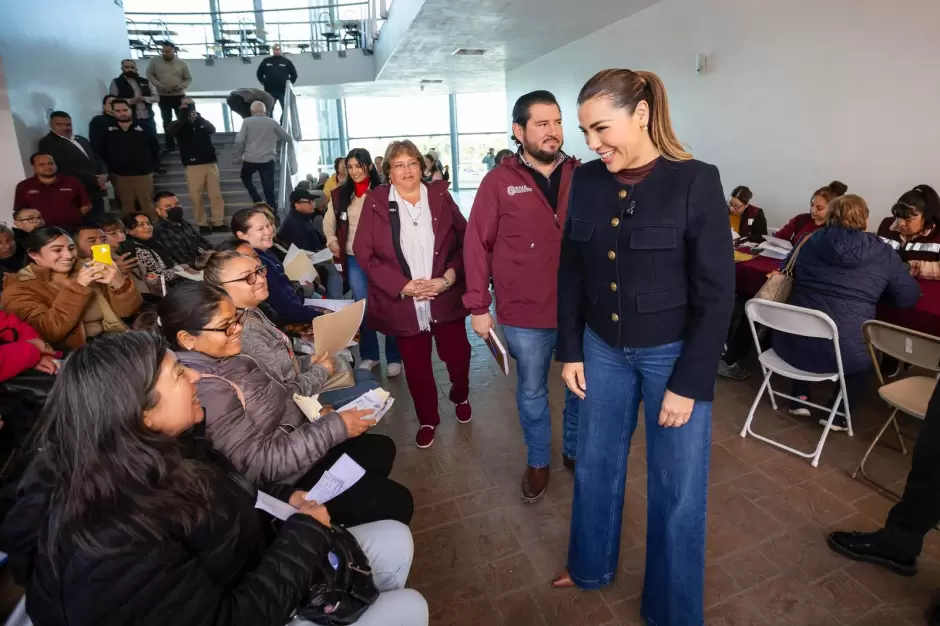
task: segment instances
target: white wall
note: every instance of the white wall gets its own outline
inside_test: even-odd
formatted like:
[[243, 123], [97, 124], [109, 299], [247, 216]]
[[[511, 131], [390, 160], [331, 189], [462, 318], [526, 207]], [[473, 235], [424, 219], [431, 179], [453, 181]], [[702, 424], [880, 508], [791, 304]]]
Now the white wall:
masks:
[[24, 178], [24, 169], [18, 145], [9, 95], [7, 90], [2, 57], [0, 57], [0, 192], [4, 201], [0, 203], [0, 220], [11, 225], [13, 191], [17, 183]]
[[[0, 56], [3, 60], [5, 81], [20, 154], [25, 163], [35, 149], [38, 139], [48, 131], [47, 118], [51, 110], [61, 109], [70, 113], [80, 134], [86, 134], [88, 120], [100, 111], [102, 99], [112, 78], [120, 73], [120, 60], [129, 54], [123, 10], [112, 0], [45, 0], [38, 2], [23, 0], [0, 0], [3, 15], [0, 19]], [[8, 212], [13, 193], [4, 176], [0, 181], [0, 220]], [[6, 114], [0, 101], [0, 117]], [[1, 134], [0, 140], [6, 141], [7, 135]], [[0, 129], [4, 128], [5, 120], [0, 122]]]
[[[741, 183], [755, 192], [754, 202], [767, 210], [770, 226], [780, 226], [795, 213], [805, 211], [813, 191], [837, 178], [868, 200], [875, 226], [902, 192], [921, 182], [940, 186], [936, 156], [940, 140], [940, 82], [936, 77], [940, 60], [940, 3], [919, 0], [680, 0], [666, 0], [506, 74], [509, 107], [519, 95], [534, 89], [552, 89], [563, 107], [567, 151], [586, 159], [595, 157], [586, 149], [577, 125], [575, 101], [581, 86], [598, 70], [611, 67], [652, 70], [661, 76], [668, 90], [673, 121], [680, 139], [689, 145], [695, 157], [719, 166], [726, 192]], [[702, 76], [695, 74], [695, 54], [708, 55], [708, 71]]]

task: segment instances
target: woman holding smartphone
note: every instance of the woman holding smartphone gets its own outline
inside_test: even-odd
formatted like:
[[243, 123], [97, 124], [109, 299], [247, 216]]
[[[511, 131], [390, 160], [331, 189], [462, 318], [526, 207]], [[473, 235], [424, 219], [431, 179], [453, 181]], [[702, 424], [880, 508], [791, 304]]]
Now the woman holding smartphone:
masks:
[[617, 568], [628, 454], [641, 400], [645, 414], [648, 474], [647, 560], [641, 615], [656, 626], [698, 626], [703, 624], [706, 502], [712, 400], [718, 363], [734, 300], [734, 268], [727, 209], [717, 167], [693, 160], [674, 134], [665, 89], [658, 76], [649, 72], [614, 69], [600, 72], [585, 84], [578, 97], [580, 125], [589, 148], [601, 157], [575, 170], [563, 239], [559, 275], [558, 356], [568, 388], [582, 399], [568, 565], [552, 585], [597, 589], [611, 583]]

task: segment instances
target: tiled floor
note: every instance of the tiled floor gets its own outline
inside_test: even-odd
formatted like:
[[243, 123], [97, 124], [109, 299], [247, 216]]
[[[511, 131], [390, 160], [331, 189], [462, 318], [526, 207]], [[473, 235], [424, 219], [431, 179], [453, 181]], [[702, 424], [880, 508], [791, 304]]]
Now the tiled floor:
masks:
[[[554, 426], [552, 480], [547, 497], [535, 506], [521, 503], [518, 486], [526, 459], [514, 402], [514, 378], [500, 375], [484, 344], [474, 339], [471, 378], [472, 423], [459, 425], [445, 393], [449, 384], [442, 364], [436, 364], [441, 392], [442, 423], [432, 448], [419, 451], [412, 441], [418, 427], [403, 376], [388, 385], [397, 399], [395, 409], [378, 428], [400, 444], [394, 476], [412, 489], [418, 509], [412, 525], [417, 553], [410, 581], [429, 600], [433, 625], [544, 626], [638, 625], [645, 546], [645, 448], [642, 424], [631, 448], [619, 570], [615, 583], [599, 593], [549, 589], [548, 582], [565, 564], [574, 478], [561, 466], [559, 428], [563, 389], [557, 367], [550, 379]], [[747, 383], [719, 382], [714, 411], [709, 503], [706, 622], [715, 625], [921, 625], [940, 580], [940, 540], [935, 532], [930, 534], [917, 578], [904, 578], [835, 556], [825, 545], [826, 532], [837, 529], [872, 530], [880, 526], [892, 502], [847, 476], [887, 414], [873, 391], [856, 418], [856, 437], [832, 433], [818, 468], [752, 438], [738, 437], [757, 385], [755, 379]], [[811, 446], [819, 436], [817, 424], [775, 412], [766, 404], [759, 412], [754, 428], [797, 445]], [[871, 471], [902, 487], [910, 459], [882, 446], [872, 457]]]

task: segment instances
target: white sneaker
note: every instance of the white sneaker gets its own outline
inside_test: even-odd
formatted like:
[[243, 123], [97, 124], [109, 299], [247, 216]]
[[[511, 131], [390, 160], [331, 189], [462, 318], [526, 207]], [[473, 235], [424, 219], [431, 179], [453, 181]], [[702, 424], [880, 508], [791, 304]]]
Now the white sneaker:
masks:
[[370, 370], [374, 369], [379, 363], [378, 361], [369, 359], [364, 359], [366, 360], [362, 360], [358, 366], [359, 369]]
[[386, 373], [388, 378], [393, 378], [399, 376], [402, 372], [402, 365], [399, 363], [391, 363], [387, 365], [387, 371]]

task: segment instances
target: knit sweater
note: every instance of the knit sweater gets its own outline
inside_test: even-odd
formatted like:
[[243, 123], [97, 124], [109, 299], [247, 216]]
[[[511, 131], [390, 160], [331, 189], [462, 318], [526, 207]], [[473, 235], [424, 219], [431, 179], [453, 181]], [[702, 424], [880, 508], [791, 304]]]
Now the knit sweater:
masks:
[[290, 339], [283, 333], [258, 309], [247, 309], [242, 334], [242, 353], [252, 357], [269, 377], [283, 384], [293, 393], [308, 396], [318, 393], [320, 389], [330, 378], [328, 371], [322, 366], [313, 364], [309, 355], [294, 356]]

